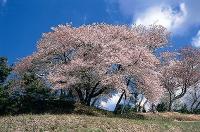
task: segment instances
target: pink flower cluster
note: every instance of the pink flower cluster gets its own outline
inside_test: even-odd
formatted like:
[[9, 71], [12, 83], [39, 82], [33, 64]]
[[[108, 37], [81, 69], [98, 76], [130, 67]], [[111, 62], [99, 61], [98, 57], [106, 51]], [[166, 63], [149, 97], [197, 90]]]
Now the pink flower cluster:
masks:
[[[43, 34], [42, 39], [38, 43], [37, 48], [37, 52], [32, 55], [27, 57], [16, 64], [15, 71], [19, 73], [28, 69], [38, 70], [47, 70], [48, 72], [46, 78], [56, 87], [68, 88], [71, 85], [81, 81], [75, 76], [70, 74], [71, 72], [85, 68], [93, 69], [98, 75], [102, 84], [105, 85], [112, 85], [119, 91], [125, 90], [127, 94], [129, 94], [128, 89], [122, 78], [126, 75], [132, 75], [136, 78], [138, 87], [139, 89], [144, 91], [148, 98], [153, 101], [157, 101], [161, 96], [163, 92], [163, 88], [160, 79], [160, 71], [156, 69], [160, 63], [159, 59], [153, 54], [154, 49], [165, 46], [168, 42], [169, 34], [165, 28], [161, 26], [152, 25], [148, 27], [140, 26], [129, 27], [124, 25], [93, 24], [91, 25], [85, 25], [77, 28], [70, 25], [60, 25], [54, 28], [52, 32]], [[51, 60], [56, 55], [64, 56], [66, 59], [65, 53], [73, 48], [76, 52], [72, 60], [68, 61], [63, 61], [63, 63], [52, 63]], [[106, 70], [110, 67], [111, 64], [119, 64], [123, 67], [115, 74], [106, 74]], [[61, 79], [64, 83], [59, 83]]]

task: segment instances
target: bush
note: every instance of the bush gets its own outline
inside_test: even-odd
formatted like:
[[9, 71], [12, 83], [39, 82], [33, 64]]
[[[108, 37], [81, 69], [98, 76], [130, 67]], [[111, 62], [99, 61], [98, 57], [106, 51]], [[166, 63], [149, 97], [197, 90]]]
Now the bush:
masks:
[[177, 112], [184, 113], [192, 113], [187, 109], [187, 105], [185, 104], [178, 110], [177, 111]]
[[0, 114], [12, 114], [33, 113], [45, 113], [43, 112], [55, 113], [72, 112], [74, 108], [74, 103], [76, 102], [72, 99], [74, 98], [69, 98], [68, 94], [59, 94], [61, 95], [56, 94], [53, 90], [45, 86], [43, 81], [38, 78], [33, 74], [27, 73], [29, 74], [25, 74], [23, 78], [22, 77], [23, 82], [20, 89], [12, 91], [10, 94], [6, 94], [5, 90], [2, 88], [0, 88]]
[[0, 85], [0, 114], [5, 113], [6, 112], [6, 108], [8, 104], [8, 96], [5, 90], [4, 89], [3, 85]]
[[157, 109], [158, 112], [162, 112], [167, 111], [167, 105], [163, 102], [162, 102], [158, 104], [156, 109]]

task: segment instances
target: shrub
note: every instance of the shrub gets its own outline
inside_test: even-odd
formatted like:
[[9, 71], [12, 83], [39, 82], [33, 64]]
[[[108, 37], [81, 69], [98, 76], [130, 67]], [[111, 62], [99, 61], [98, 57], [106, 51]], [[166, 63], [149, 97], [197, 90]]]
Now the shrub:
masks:
[[158, 104], [156, 109], [157, 109], [158, 112], [162, 112], [167, 111], [167, 105], [163, 102], [162, 102]]

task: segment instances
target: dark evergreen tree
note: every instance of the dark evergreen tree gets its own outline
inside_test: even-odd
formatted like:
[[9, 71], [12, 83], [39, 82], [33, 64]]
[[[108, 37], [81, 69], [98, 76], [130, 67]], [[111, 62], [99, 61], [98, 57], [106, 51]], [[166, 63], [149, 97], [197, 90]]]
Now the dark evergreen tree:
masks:
[[11, 71], [11, 67], [8, 64], [7, 58], [5, 57], [0, 57], [0, 114], [5, 113], [7, 105], [8, 105], [8, 94], [6, 90], [7, 85], [5, 83], [6, 80]]

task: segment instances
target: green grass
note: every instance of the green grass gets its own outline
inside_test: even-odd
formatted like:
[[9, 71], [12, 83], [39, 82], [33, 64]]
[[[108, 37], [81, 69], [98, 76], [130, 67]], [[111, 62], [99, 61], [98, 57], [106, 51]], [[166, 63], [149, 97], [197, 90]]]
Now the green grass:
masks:
[[85, 106], [77, 105], [73, 113], [69, 114], [53, 114], [35, 115], [29, 114], [14, 116], [6, 116], [0, 117], [0, 132], [11, 132], [16, 131], [18, 132], [25, 131], [44, 132], [42, 131], [55, 132], [113, 132], [136, 132], [169, 132], [167, 131], [176, 132], [200, 132], [200, 116], [194, 115], [190, 115], [175, 113], [168, 113], [150, 114], [152, 113], [142, 114], [134, 113], [127, 115], [115, 115], [110, 112], [93, 108], [89, 108]]
[[121, 131], [126, 131], [135, 132], [133, 131], [142, 132], [156, 132], [173, 131], [177, 132], [182, 131], [189, 132], [187, 131], [196, 132], [200, 131], [200, 122], [196, 121], [195, 122], [175, 121], [156, 119], [157, 118], [151, 119], [130, 119], [115, 117], [98, 117], [85, 115], [67, 114], [53, 115], [49, 114], [41, 115], [32, 115], [28, 114], [30, 115], [9, 116], [1, 117], [0, 120], [0, 131], [4, 132], [23, 131], [36, 131], [40, 132], [47, 131], [56, 131], [71, 132], [75, 131], [80, 132], [92, 132]]

